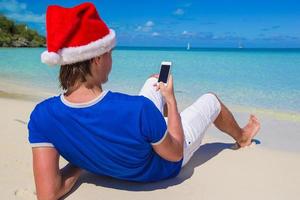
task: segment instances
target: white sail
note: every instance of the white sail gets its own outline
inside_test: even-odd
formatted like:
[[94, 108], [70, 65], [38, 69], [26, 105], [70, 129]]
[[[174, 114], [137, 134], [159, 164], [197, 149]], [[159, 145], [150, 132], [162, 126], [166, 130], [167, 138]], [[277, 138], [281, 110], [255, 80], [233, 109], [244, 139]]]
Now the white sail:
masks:
[[187, 50], [190, 50], [190, 43], [187, 43]]
[[243, 44], [240, 42], [239, 43], [238, 49], [239, 48], [244, 48]]

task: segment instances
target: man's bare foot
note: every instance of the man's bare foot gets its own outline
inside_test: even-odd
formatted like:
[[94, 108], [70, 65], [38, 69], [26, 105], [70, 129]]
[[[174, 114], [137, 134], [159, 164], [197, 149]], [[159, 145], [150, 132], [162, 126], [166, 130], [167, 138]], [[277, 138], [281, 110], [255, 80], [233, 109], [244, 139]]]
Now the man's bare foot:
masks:
[[248, 146], [252, 143], [252, 140], [254, 137], [258, 132], [260, 128], [260, 123], [257, 118], [253, 115], [250, 115], [249, 121], [247, 125], [243, 128], [242, 129], [242, 134], [243, 134], [242, 138], [238, 143], [239, 147], [243, 147]]

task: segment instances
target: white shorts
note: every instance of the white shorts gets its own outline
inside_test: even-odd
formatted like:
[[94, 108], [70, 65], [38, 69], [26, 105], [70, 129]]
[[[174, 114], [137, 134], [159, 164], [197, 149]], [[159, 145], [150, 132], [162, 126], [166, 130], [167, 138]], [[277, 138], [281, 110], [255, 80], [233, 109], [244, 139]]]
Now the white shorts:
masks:
[[[219, 114], [221, 110], [221, 105], [215, 94], [207, 93], [198, 98], [195, 102], [180, 113], [184, 134], [185, 141], [184, 142], [184, 156], [183, 160], [182, 167], [189, 161], [196, 150], [200, 147], [204, 134], [207, 129], [215, 120]], [[163, 114], [163, 109], [165, 102], [160, 92], [155, 90], [154, 84], [157, 83], [157, 78], [152, 77], [147, 79], [139, 94], [144, 96], [150, 99]], [[167, 117], [165, 117], [166, 122], [167, 124]]]

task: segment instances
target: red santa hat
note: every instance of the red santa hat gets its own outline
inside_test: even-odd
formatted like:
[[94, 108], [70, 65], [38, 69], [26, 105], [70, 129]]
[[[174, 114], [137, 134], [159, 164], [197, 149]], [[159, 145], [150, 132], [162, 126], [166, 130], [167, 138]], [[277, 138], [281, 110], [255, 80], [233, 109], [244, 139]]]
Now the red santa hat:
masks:
[[92, 3], [84, 3], [71, 8], [65, 8], [60, 6], [54, 5], [48, 7], [46, 15], [47, 43], [47, 50], [41, 54], [41, 61], [46, 64], [51, 65], [61, 65], [70, 64], [90, 59], [101, 55], [111, 50], [115, 45], [115, 34], [114, 30], [108, 28], [104, 21], [99, 16], [95, 7]]

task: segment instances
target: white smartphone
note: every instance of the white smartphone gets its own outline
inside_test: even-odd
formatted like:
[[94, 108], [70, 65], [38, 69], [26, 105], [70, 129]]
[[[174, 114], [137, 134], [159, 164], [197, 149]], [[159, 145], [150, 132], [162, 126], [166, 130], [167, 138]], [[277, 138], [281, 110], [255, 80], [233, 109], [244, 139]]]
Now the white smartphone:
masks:
[[160, 74], [159, 75], [158, 82], [162, 82], [166, 84], [168, 80], [168, 78], [170, 71], [172, 63], [173, 62], [166, 61], [162, 61], [164, 62], [161, 62]]

